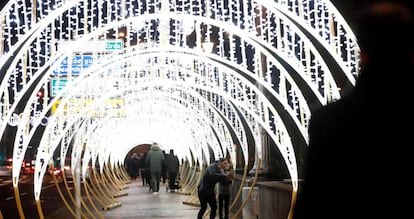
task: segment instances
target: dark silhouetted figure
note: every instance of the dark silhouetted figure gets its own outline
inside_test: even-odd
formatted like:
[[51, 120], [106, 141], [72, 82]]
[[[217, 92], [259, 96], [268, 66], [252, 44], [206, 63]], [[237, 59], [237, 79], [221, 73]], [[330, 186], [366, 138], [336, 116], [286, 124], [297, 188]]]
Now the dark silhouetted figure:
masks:
[[139, 173], [140, 174], [142, 181], [142, 185], [145, 186], [150, 186], [150, 175], [149, 170], [146, 163], [147, 152], [144, 152], [141, 157], [139, 163], [140, 161], [139, 168], [140, 166]]
[[177, 186], [177, 176], [179, 171], [180, 165], [178, 157], [174, 154], [174, 150], [172, 149], [170, 149], [170, 153], [165, 155], [167, 156], [164, 158], [166, 159], [165, 164], [166, 162], [166, 167], [168, 175], [168, 186], [170, 189], [171, 190], [178, 189]]
[[151, 177], [151, 188], [153, 192], [153, 194], [157, 194], [159, 190], [161, 177], [162, 169], [163, 165], [165, 165], [165, 158], [158, 144], [154, 143], [151, 147], [150, 150], [147, 155], [146, 159], [146, 163], [150, 173]]
[[230, 172], [226, 174], [224, 171], [229, 166], [228, 162], [226, 158], [221, 158], [220, 160], [209, 165], [204, 171], [201, 179], [198, 186], [198, 196], [200, 203], [201, 208], [198, 213], [197, 219], [202, 219], [206, 211], [209, 204], [211, 210], [210, 213], [210, 219], [214, 219], [216, 215], [217, 207], [217, 202], [216, 198], [215, 187], [217, 183], [221, 182], [225, 183], [229, 180], [233, 180], [233, 174]]
[[305, 164], [304, 181], [300, 186], [293, 216], [294, 219], [335, 218], [406, 218], [413, 213], [405, 198], [413, 186], [407, 175], [412, 173], [410, 153], [406, 153], [412, 144], [411, 134], [408, 127], [412, 120], [412, 109], [406, 106], [412, 101], [412, 85], [413, 65], [414, 55], [413, 13], [405, 6], [394, 3], [373, 3], [361, 10], [356, 19], [356, 34], [361, 51], [360, 56], [361, 70], [356, 82], [355, 86], [349, 95], [314, 112], [309, 123], [309, 146]]
[[[234, 181], [230, 179], [228, 180], [219, 182], [218, 187], [218, 205], [219, 215], [219, 219], [229, 219], [229, 207], [230, 201], [231, 189], [232, 181]], [[229, 166], [225, 169], [225, 173], [227, 174], [227, 173], [232, 171], [231, 165], [227, 165]]]
[[[162, 167], [161, 176], [161, 180], [163, 184], [165, 184], [167, 179], [167, 170], [166, 163], [164, 162]], [[164, 150], [162, 150], [162, 152], [164, 156], [165, 159], [166, 155], [166, 154]]]
[[131, 180], [135, 181], [139, 173], [138, 170], [139, 161], [138, 157], [136, 153], [132, 153], [134, 154], [129, 158], [128, 158], [126, 163], [127, 167], [127, 170], [131, 178]]

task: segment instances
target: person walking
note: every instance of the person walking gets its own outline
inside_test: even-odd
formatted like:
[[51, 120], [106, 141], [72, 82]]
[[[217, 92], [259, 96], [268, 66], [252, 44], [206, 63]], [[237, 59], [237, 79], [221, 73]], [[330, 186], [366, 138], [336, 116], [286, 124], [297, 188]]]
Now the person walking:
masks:
[[[162, 167], [161, 176], [162, 183], [164, 184], [166, 183], [167, 175], [167, 169], [165, 161]], [[164, 150], [162, 150], [162, 152], [165, 159], [166, 155], [166, 154]]]
[[414, 71], [414, 15], [409, 5], [393, 2], [381, 2], [371, 4], [359, 12], [356, 21], [356, 34], [360, 48], [360, 58], [361, 70], [356, 80], [356, 84], [351, 93], [337, 101], [329, 104], [312, 113], [308, 128], [309, 136], [309, 143], [304, 172], [304, 181], [299, 187], [297, 199], [293, 213], [293, 219], [332, 218], [404, 218], [412, 214], [409, 204], [404, 201], [395, 201], [408, 194], [411, 187], [411, 182], [404, 179], [412, 170], [411, 155], [407, 151], [412, 141], [412, 134], [410, 129], [405, 126], [412, 116], [412, 110], [404, 105], [412, 98], [412, 81], [408, 78]]
[[[223, 181], [218, 183], [218, 199], [219, 205], [218, 203], [219, 218], [222, 219], [228, 219], [229, 217], [229, 209], [231, 190], [231, 185], [233, 181], [232, 179], [228, 179], [227, 181]], [[225, 173], [227, 174], [232, 171], [231, 165], [227, 165], [229, 166], [225, 169]]]
[[177, 189], [175, 185], [177, 185], [177, 176], [179, 171], [180, 165], [178, 157], [174, 154], [174, 150], [172, 149], [170, 149], [170, 153], [165, 155], [167, 156], [165, 157], [166, 161], [166, 165], [168, 177], [168, 185], [170, 189], [170, 190]]
[[150, 186], [150, 179], [149, 170], [146, 163], [147, 151], [140, 156], [141, 157], [139, 163], [139, 174], [141, 177], [142, 181], [142, 185], [145, 186]]
[[133, 153], [132, 158], [132, 180], [134, 180], [135, 181], [139, 175], [139, 158], [137, 154], [135, 153]]
[[127, 167], [127, 170], [130, 176], [132, 181], [136, 180], [138, 173], [138, 169], [139, 161], [138, 157], [136, 153], [134, 153], [127, 159], [126, 163]]
[[159, 190], [161, 174], [163, 165], [165, 165], [165, 158], [158, 144], [157, 143], [153, 143], [147, 155], [146, 159], [146, 163], [150, 173], [151, 177], [151, 187], [153, 194], [157, 194]]
[[209, 204], [211, 210], [210, 213], [210, 219], [214, 219], [216, 215], [217, 208], [217, 204], [215, 188], [217, 183], [220, 182], [226, 183], [230, 180], [233, 180], [233, 174], [234, 173], [230, 172], [226, 174], [224, 171], [228, 166], [228, 162], [226, 158], [220, 158], [218, 161], [211, 164], [203, 171], [202, 177], [197, 187], [198, 191], [198, 196], [200, 204], [200, 209], [197, 216], [197, 219], [202, 219], [207, 209]]

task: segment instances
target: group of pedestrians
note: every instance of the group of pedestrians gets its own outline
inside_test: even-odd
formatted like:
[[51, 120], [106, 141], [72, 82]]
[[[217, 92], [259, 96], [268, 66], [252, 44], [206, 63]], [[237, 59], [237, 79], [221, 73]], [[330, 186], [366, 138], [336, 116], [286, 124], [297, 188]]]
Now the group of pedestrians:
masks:
[[149, 186], [149, 191], [153, 192], [153, 194], [158, 194], [160, 187], [160, 182], [165, 183], [168, 178], [170, 188], [176, 183], [180, 166], [178, 158], [174, 153], [173, 149], [170, 150], [170, 154], [166, 154], [160, 147], [158, 143], [153, 143], [150, 148], [149, 151], [142, 154], [138, 157], [135, 152], [130, 158], [126, 159], [126, 167], [129, 174], [132, 180], [136, 180], [137, 176], [141, 176], [143, 186]]
[[[169, 154], [165, 154], [157, 143], [151, 144], [151, 146], [149, 151], [138, 156], [135, 152], [126, 161], [127, 170], [133, 181], [140, 175], [142, 179], [143, 186], [149, 185], [149, 190], [154, 194], [158, 194], [160, 187], [160, 181], [161, 183], [164, 170], [166, 173], [166, 178], [168, 178], [168, 187], [171, 189], [177, 189], [180, 164], [178, 157], [174, 154], [174, 150], [172, 148]], [[198, 186], [198, 195], [201, 207], [198, 213], [198, 218], [202, 218], [207, 209], [207, 205], [209, 205], [211, 209], [210, 218], [215, 218], [217, 209], [220, 211], [219, 212], [220, 219], [229, 219], [229, 209], [231, 185], [234, 176], [227, 158], [222, 158], [208, 166], [205, 170]], [[217, 208], [217, 197], [218, 197], [219, 207]], [[218, 192], [218, 196], [216, 194], [216, 189]]]

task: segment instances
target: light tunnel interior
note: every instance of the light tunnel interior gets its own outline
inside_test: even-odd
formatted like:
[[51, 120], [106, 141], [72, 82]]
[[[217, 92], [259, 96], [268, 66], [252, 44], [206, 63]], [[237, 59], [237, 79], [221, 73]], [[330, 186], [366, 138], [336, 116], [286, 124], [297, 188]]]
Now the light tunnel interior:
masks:
[[[1, 10], [0, 19], [3, 25], [0, 34], [4, 40], [1, 44], [1, 118], [0, 123], [1, 143], [4, 155], [13, 159], [12, 180], [17, 193], [22, 164], [28, 159], [34, 160], [35, 198], [40, 209], [40, 196], [43, 177], [51, 166], [69, 166], [72, 174], [85, 180], [91, 177], [102, 181], [100, 174], [112, 179], [110, 183], [120, 186], [125, 181], [124, 160], [134, 148], [156, 142], [167, 152], [171, 149], [178, 155], [186, 175], [188, 193], [193, 193], [198, 180], [194, 171], [202, 171], [205, 165], [221, 157], [227, 157], [244, 178], [252, 170], [272, 166], [271, 161], [276, 160], [282, 167], [275, 171], [291, 181], [294, 192], [298, 189], [302, 157], [307, 145], [307, 124], [313, 109], [340, 98], [343, 81], [352, 86], [358, 73], [358, 47], [351, 29], [330, 1], [289, 1], [283, 2], [257, 1], [190, 1], [138, 1], [128, 0], [88, 1], [74, 1], [34, 2], [11, 1]], [[117, 201], [108, 199], [99, 204], [109, 206]], [[333, 63], [336, 67], [333, 73], [330, 67]]]

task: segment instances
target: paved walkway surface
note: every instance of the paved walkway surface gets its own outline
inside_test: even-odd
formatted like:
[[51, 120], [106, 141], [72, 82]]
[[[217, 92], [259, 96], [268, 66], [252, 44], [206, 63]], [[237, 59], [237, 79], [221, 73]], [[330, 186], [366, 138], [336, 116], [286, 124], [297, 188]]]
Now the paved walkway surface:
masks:
[[106, 219], [150, 219], [157, 218], [180, 219], [193, 219], [197, 217], [199, 207], [183, 204], [183, 201], [187, 199], [188, 195], [172, 192], [167, 192], [166, 189], [165, 184], [161, 184], [159, 192], [155, 195], [151, 192], [149, 192], [149, 188], [142, 186], [142, 181], [133, 181], [125, 191], [128, 195], [116, 198], [121, 202], [121, 206], [103, 212]]
[[[126, 195], [115, 198], [121, 205], [108, 210], [102, 210], [101, 212], [105, 219], [156, 219], [160, 218], [169, 219], [196, 219], [199, 208], [200, 207], [187, 204], [183, 204], [191, 196], [175, 192], [167, 192], [166, 188], [166, 184], [160, 184], [160, 189], [157, 195], [150, 192], [148, 186], [143, 186], [141, 181], [138, 180], [126, 185], [129, 187], [122, 191], [128, 194]], [[60, 219], [73, 218], [64, 207], [58, 211], [54, 213], [47, 219]], [[97, 219], [102, 217], [96, 216]]]

